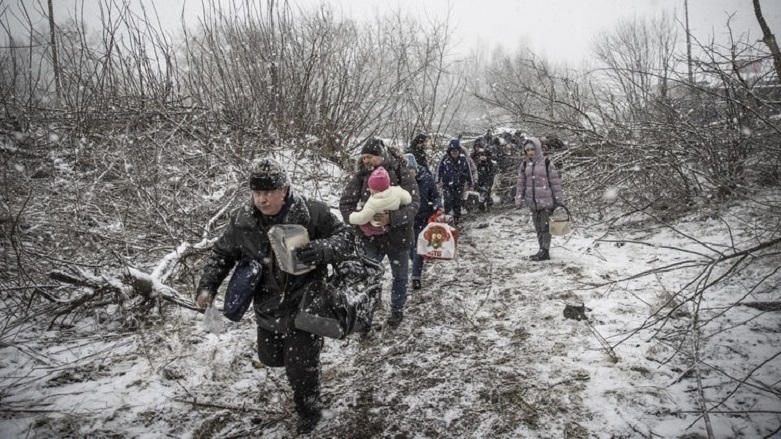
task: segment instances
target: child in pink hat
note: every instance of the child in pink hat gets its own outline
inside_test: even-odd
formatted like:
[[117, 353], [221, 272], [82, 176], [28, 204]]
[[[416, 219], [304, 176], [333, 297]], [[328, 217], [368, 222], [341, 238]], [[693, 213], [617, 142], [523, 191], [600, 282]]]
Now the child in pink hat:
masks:
[[350, 224], [358, 225], [367, 236], [383, 234], [386, 230], [373, 221], [373, 215], [387, 211], [391, 211], [398, 210], [400, 206], [411, 203], [412, 198], [409, 192], [399, 186], [391, 186], [389, 174], [384, 167], [378, 166], [371, 174], [368, 179], [368, 185], [371, 195], [359, 211], [351, 213], [349, 217]]

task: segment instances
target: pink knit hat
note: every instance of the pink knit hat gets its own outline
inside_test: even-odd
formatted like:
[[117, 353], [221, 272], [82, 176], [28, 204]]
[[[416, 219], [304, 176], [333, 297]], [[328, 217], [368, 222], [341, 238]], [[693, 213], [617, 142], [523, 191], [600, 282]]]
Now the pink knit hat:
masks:
[[390, 178], [387, 172], [384, 167], [380, 166], [375, 169], [371, 174], [368, 180], [368, 188], [378, 191], [384, 191], [390, 187]]

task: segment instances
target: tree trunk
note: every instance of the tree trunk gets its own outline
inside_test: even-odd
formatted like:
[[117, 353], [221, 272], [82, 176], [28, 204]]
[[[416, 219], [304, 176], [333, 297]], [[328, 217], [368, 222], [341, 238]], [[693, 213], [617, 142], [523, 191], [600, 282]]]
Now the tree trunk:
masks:
[[53, 0], [48, 0], [49, 21], [50, 31], [50, 40], [55, 84], [55, 88], [57, 99], [59, 100], [61, 96], [61, 89], [60, 70], [58, 60], [55, 31], [55, 22], [53, 14]]
[[777, 76], [777, 81], [781, 83], [781, 52], [777, 44], [774, 36], [771, 32], [762, 14], [761, 8], [759, 0], [753, 0], [754, 11], [763, 33], [763, 37], [762, 41], [767, 45], [772, 55]]
[[685, 15], [686, 38], [687, 50], [687, 56], [688, 76], [689, 84], [693, 84], [692, 60], [691, 47], [691, 34], [689, 24], [688, 0], [684, 1]]

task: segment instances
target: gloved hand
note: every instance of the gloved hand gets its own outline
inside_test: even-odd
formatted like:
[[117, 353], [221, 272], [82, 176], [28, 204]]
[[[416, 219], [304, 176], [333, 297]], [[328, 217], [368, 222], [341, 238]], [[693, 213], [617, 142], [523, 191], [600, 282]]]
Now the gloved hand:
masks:
[[327, 242], [316, 240], [308, 243], [296, 249], [296, 256], [301, 263], [311, 266], [315, 266], [330, 262], [330, 253]]
[[197, 293], [195, 300], [196, 305], [200, 308], [206, 308], [211, 305], [214, 299], [214, 295], [208, 291], [202, 290]]

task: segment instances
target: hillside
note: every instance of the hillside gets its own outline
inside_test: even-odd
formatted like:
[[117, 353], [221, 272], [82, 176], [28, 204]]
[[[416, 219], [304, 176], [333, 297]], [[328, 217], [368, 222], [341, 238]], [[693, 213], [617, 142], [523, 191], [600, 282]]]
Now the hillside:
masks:
[[[527, 212], [508, 209], [471, 217], [463, 227], [458, 260], [428, 263], [422, 290], [411, 292], [406, 319], [398, 329], [382, 328], [366, 338], [351, 336], [345, 341], [328, 340], [323, 354], [323, 389], [327, 412], [312, 437], [497, 437], [515, 438], [707, 437], [698, 403], [702, 396], [711, 411], [706, 421], [719, 437], [769, 437], [778, 432], [781, 415], [779, 395], [781, 339], [777, 308], [734, 305], [738, 288], [764, 279], [776, 288], [757, 287], [744, 302], [779, 303], [778, 273], [781, 257], [774, 255], [775, 265], [753, 266], [697, 302], [682, 303], [672, 294], [698, 275], [704, 247], [727, 250], [730, 245], [745, 247], [738, 223], [727, 234], [726, 223], [743, 207], [737, 203], [728, 210], [693, 214], [668, 229], [632, 216], [610, 225], [582, 219], [570, 236], [553, 238], [552, 261], [539, 263], [523, 258], [536, 250]], [[291, 394], [282, 370], [264, 368], [255, 361], [254, 315], [228, 327], [221, 336], [204, 332], [201, 314], [168, 305], [161, 315], [139, 322], [135, 330], [121, 329], [106, 312], [73, 323], [71, 331], [45, 331], [34, 326], [0, 348], [4, 414], [0, 422], [1, 437], [290, 437], [295, 431]], [[563, 318], [566, 303], [584, 302], [589, 322]], [[386, 317], [389, 277], [386, 273], [385, 308], [378, 311], [377, 322]], [[694, 338], [691, 329], [696, 323], [700, 329]]]

